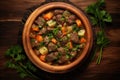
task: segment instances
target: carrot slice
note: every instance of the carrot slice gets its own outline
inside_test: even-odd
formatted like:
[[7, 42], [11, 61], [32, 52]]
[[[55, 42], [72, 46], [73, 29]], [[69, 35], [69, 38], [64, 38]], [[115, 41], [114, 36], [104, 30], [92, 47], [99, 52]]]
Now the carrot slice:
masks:
[[41, 61], [45, 62], [45, 59], [46, 55], [40, 55], [40, 57], [39, 57]]
[[41, 35], [37, 35], [36, 38], [36, 39], [38, 42], [42, 42], [43, 41], [43, 37]]
[[54, 38], [52, 38], [51, 41], [56, 44], [57, 42], [58, 41]]
[[61, 29], [63, 36], [67, 34], [67, 28], [66, 27], [62, 27]]
[[31, 30], [35, 31], [39, 31], [39, 27], [36, 26], [35, 28], [35, 26], [31, 28], [33, 29]]
[[80, 39], [80, 43], [85, 43], [87, 40], [83, 37]]
[[80, 27], [82, 24], [80, 20], [78, 18], [76, 21], [77, 26]]
[[46, 20], [50, 20], [53, 16], [53, 13], [51, 12], [49, 12], [47, 13], [42, 17]]
[[69, 42], [69, 48], [72, 49], [73, 47], [73, 46], [72, 42]]

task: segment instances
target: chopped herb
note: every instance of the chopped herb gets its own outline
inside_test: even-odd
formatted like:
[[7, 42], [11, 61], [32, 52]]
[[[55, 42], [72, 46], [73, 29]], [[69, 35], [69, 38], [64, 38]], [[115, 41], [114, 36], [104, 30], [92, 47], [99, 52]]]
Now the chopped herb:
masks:
[[68, 53], [66, 55], [67, 60], [68, 58], [69, 60], [72, 56]]
[[67, 10], [63, 12], [63, 15], [65, 18], [71, 15], [69, 11], [67, 11]]
[[52, 32], [53, 32], [54, 35], [58, 35], [56, 34], [58, 33], [60, 29], [61, 28], [58, 27], [54, 28]]
[[78, 24], [74, 24], [73, 26], [72, 24], [73, 30], [74, 31], [78, 32], [80, 29], [77, 25]]
[[72, 50], [73, 51], [75, 51], [79, 49], [80, 47], [80, 45], [76, 45]]
[[41, 47], [45, 45], [45, 43], [44, 42], [40, 42], [39, 47]]
[[50, 38], [48, 39], [52, 39], [53, 37], [53, 36], [52, 32], [50, 32], [46, 35]]

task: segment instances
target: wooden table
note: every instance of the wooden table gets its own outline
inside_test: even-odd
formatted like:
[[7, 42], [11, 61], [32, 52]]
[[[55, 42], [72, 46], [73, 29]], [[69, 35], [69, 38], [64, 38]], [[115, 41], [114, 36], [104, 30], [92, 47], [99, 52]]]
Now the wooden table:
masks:
[[[111, 42], [104, 50], [102, 58], [102, 61], [100, 65], [96, 65], [95, 61], [96, 57], [95, 58], [81, 73], [73, 76], [74, 77], [69, 80], [120, 80], [120, 19], [120, 1], [118, 0], [106, 0], [106, 7], [107, 11], [111, 14], [113, 19], [113, 23], [110, 25], [106, 27], [106, 32], [107, 36], [111, 41]], [[0, 80], [32, 80], [28, 78], [24, 79], [22, 79], [20, 78], [15, 70], [12, 70], [5, 67], [4, 65], [7, 59], [4, 55], [5, 51], [11, 46], [17, 43], [18, 33], [20, 25], [20, 22], [27, 8], [29, 8], [40, 3], [44, 2], [44, 0], [0, 0]], [[83, 9], [84, 9], [90, 4], [98, 0], [69, 0], [79, 7]]]

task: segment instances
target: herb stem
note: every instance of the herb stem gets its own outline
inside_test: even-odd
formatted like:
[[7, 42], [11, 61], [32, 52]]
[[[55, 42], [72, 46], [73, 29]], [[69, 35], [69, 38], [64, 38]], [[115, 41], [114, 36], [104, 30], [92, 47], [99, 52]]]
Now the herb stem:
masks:
[[27, 70], [23, 64], [21, 62], [16, 62], [15, 60], [15, 59], [12, 55], [12, 60], [15, 62], [17, 63], [16, 64], [21, 67], [22, 72], [24, 72], [26, 74], [28, 74], [26, 75], [37, 80], [39, 80], [39, 78], [32, 73], [28, 70]]
[[99, 55], [96, 61], [97, 64], [100, 64], [101, 59], [102, 59], [103, 47], [100, 47]]
[[27, 70], [23, 64], [19, 62], [18, 64], [24, 69], [24, 73], [25, 71], [28, 75], [28, 76], [33, 78], [37, 80], [39, 80], [39, 78], [32, 73], [28, 70]]

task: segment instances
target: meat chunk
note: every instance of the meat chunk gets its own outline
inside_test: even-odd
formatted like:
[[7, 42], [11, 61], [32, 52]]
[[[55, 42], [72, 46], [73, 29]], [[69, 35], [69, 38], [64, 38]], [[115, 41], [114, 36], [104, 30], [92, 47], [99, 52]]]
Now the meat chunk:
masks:
[[56, 20], [59, 21], [61, 21], [59, 20], [63, 17], [61, 16], [63, 15], [59, 14], [57, 15], [56, 16]]
[[61, 16], [63, 15], [59, 14], [57, 15], [56, 16], [57, 20], [59, 20], [63, 17]]
[[70, 25], [74, 23], [76, 18], [76, 16], [75, 15], [71, 15], [67, 18], [66, 22], [67, 21], [69, 25], [70, 23]]
[[38, 34], [45, 34], [47, 31], [46, 27], [43, 27], [39, 32]]
[[50, 31], [54, 30], [55, 29], [51, 27], [47, 27], [47, 30]]
[[74, 32], [70, 34], [70, 40], [75, 43], [79, 43], [79, 37], [77, 33], [78, 32]]
[[38, 17], [36, 21], [35, 19], [35, 23], [40, 26], [43, 26], [45, 22], [44, 18], [40, 17]]
[[69, 54], [71, 54], [72, 58], [76, 56], [77, 55], [77, 51], [73, 51]]
[[57, 59], [58, 53], [59, 52], [54, 52], [49, 54], [48, 54], [45, 59], [46, 59], [47, 62], [51, 62]]
[[44, 39], [45, 44], [47, 45], [48, 44], [50, 40], [48, 36], [45, 36]]
[[54, 12], [55, 16], [57, 14], [61, 14], [65, 11], [61, 10], [55, 10]]
[[61, 38], [62, 36], [62, 32], [60, 31], [59, 30], [56, 36], [56, 37]]
[[36, 34], [32, 32], [30, 34], [30, 38], [35, 38], [36, 36]]
[[52, 16], [54, 17], [51, 19], [56, 20], [56, 16]]
[[61, 56], [58, 61], [59, 65], [60, 64], [66, 63], [69, 59], [65, 56]]
[[62, 47], [61, 47], [57, 49], [58, 51], [61, 55], [65, 55], [66, 53], [65, 49]]
[[69, 19], [74, 20], [76, 19], [76, 16], [75, 15], [71, 15], [70, 14]]
[[40, 54], [39, 50], [35, 49], [34, 50], [36, 54], [36, 55], [40, 55]]
[[35, 40], [31, 42], [32, 44], [32, 46], [33, 48], [39, 46], [39, 42]]
[[57, 20], [59, 24], [63, 24], [65, 19], [61, 14], [57, 14], [59, 15], [56, 15], [56, 20]]
[[48, 44], [48, 50], [51, 51], [55, 51], [57, 48], [57, 46], [51, 42]]
[[61, 45], [65, 45], [68, 41], [68, 40], [67, 36], [63, 36], [60, 41]]
[[74, 21], [73, 20], [68, 18], [66, 21], [69, 23], [67, 24], [71, 24], [70, 25], [74, 23]]

